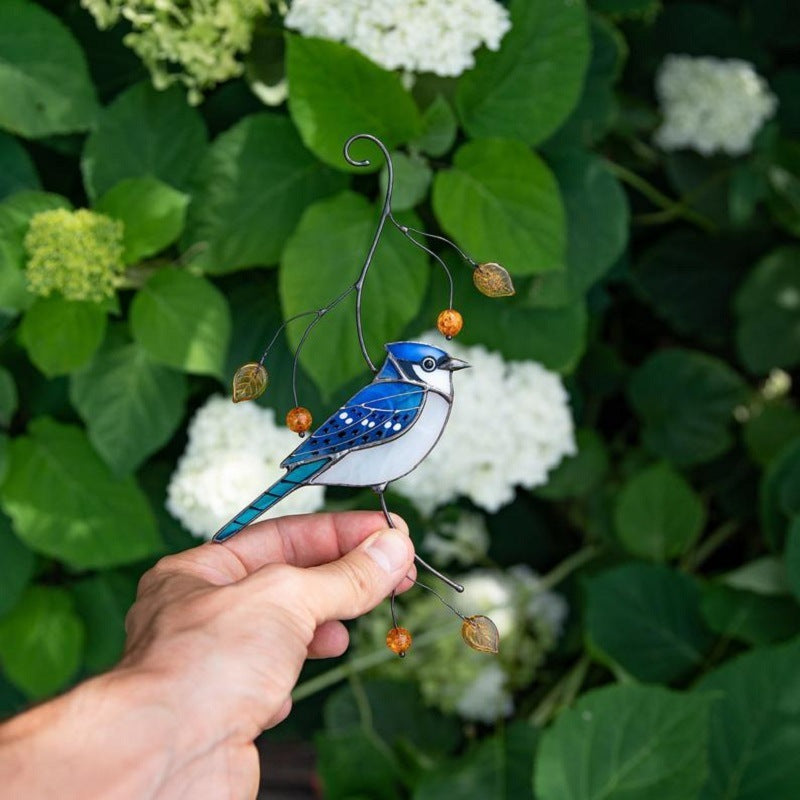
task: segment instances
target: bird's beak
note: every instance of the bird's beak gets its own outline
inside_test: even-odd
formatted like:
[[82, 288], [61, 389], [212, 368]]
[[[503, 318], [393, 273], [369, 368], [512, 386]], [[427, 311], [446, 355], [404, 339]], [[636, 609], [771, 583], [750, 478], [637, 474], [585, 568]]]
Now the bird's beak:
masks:
[[447, 370], [454, 371], [462, 369], [472, 367], [469, 363], [460, 359], [449, 357], [446, 361], [441, 364], [442, 368]]

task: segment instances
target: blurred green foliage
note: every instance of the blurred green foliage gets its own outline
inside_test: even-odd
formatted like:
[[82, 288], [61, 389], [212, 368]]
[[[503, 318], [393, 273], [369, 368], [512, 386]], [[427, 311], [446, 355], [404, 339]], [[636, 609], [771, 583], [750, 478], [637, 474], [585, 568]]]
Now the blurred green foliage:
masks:
[[[124, 642], [123, 621], [139, 576], [160, 555], [193, 542], [163, 508], [167, 481], [183, 447], [190, 412], [257, 353], [282, 319], [327, 301], [355, 277], [382, 199], [380, 159], [362, 142], [352, 155], [371, 159], [373, 171], [357, 171], [342, 159], [343, 140], [360, 130], [380, 136], [394, 152], [398, 219], [452, 237], [478, 259], [502, 261], [519, 289], [514, 299], [489, 301], [473, 293], [463, 267], [456, 266], [456, 304], [467, 322], [461, 339], [562, 372], [572, 396], [579, 452], [490, 521], [493, 557], [502, 567], [521, 561], [560, 577], [571, 604], [568, 634], [535, 683], [517, 695], [515, 718], [497, 726], [468, 726], [423, 705], [417, 686], [358, 676], [326, 697], [302, 701], [293, 732], [315, 738], [326, 797], [582, 800], [794, 798], [800, 781], [800, 417], [789, 371], [800, 365], [800, 77], [792, 57], [800, 43], [797, 13], [783, 0], [664, 2], [648, 0], [513, 0], [512, 27], [497, 52], [479, 51], [475, 68], [455, 80], [419, 75], [412, 87], [344, 45], [288, 33], [275, 63], [288, 82], [288, 100], [266, 111], [242, 77], [219, 87], [195, 108], [178, 87], [156, 91], [115, 32], [99, 33], [76, 0], [5, 0], [0, 3], [0, 686], [0, 713], [10, 713], [115, 663]], [[689, 152], [663, 154], [651, 144], [658, 117], [652, 88], [655, 68], [666, 53], [738, 57], [753, 62], [779, 98], [779, 110], [746, 156], [705, 158]], [[125, 274], [115, 299], [101, 303], [32, 296], [25, 282], [25, 235], [34, 214], [55, 208], [88, 208], [123, 222]], [[433, 263], [398, 237], [388, 235], [367, 288], [365, 323], [371, 348], [431, 326], [445, 296]], [[302, 351], [299, 384], [304, 403], [320, 414], [365, 376], [350, 317], [342, 312]], [[284, 414], [289, 405], [289, 351], [301, 334], [294, 328], [281, 340], [263, 403]], [[246, 76], [258, 75], [257, 54], [283, 34], [274, 15], [257, 32]]]

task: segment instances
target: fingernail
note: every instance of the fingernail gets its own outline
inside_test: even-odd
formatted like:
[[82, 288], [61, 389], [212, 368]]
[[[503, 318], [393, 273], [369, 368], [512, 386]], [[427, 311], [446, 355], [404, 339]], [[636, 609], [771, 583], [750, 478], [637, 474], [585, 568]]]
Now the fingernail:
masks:
[[365, 551], [381, 569], [388, 573], [395, 572], [404, 566], [407, 560], [407, 537], [394, 531], [387, 531], [376, 536], [371, 543], [367, 546]]

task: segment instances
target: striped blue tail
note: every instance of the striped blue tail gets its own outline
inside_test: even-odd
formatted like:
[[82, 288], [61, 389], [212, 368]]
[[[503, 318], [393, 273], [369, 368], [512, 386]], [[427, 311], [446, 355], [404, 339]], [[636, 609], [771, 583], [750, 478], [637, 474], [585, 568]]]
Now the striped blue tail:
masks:
[[318, 472], [330, 460], [326, 458], [299, 465], [290, 470], [284, 477], [271, 486], [238, 513], [225, 525], [216, 532], [212, 540], [216, 542], [222, 542], [233, 536], [294, 490], [306, 484], [309, 478]]

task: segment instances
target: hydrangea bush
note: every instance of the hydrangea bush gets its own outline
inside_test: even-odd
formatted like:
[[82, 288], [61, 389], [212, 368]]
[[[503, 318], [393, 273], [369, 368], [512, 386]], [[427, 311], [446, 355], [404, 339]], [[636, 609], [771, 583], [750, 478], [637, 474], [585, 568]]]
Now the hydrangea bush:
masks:
[[[396, 215], [401, 223], [449, 237], [476, 259], [502, 263], [514, 277], [515, 297], [489, 300], [473, 290], [469, 269], [433, 244], [452, 267], [464, 330], [449, 344], [430, 331], [448, 296], [438, 265], [387, 229], [365, 295], [365, 335], [374, 361], [387, 341], [428, 336], [474, 365], [456, 376], [456, 405], [443, 441], [421, 468], [390, 489], [389, 504], [406, 518], [419, 551], [439, 567], [462, 577], [467, 593], [443, 598], [464, 613], [489, 613], [502, 633], [497, 658], [464, 648], [453, 617], [430, 592], [415, 588], [397, 602], [415, 644], [402, 661], [382, 646], [390, 618], [387, 604], [353, 625], [351, 650], [338, 662], [310, 663], [295, 693], [295, 715], [263, 742], [268, 764], [274, 735], [313, 741], [325, 797], [657, 800], [795, 798], [800, 779], [795, 743], [800, 725], [800, 419], [796, 399], [800, 320], [800, 24], [796, 4], [775, 0], [664, 2], [657, 0], [355, 0], [348, 2], [237, 0], [3, 0], [0, 4], [0, 643], [0, 713], [9, 713], [116, 663], [138, 577], [163, 554], [196, 545], [280, 472], [279, 462], [298, 440], [281, 425], [292, 396], [292, 358], [303, 328], [290, 324], [268, 356], [268, 391], [255, 403], [230, 403], [230, 379], [238, 366], [257, 357], [284, 319], [327, 302], [355, 278], [372, 234], [386, 176], [377, 152], [358, 142], [352, 155], [373, 160], [367, 170], [346, 165], [341, 144], [361, 130], [382, 137], [394, 154]], [[347, 303], [326, 315], [299, 356], [298, 399], [319, 420], [367, 380]], [[275, 513], [378, 507], [372, 492], [316, 487], [295, 492]]]

